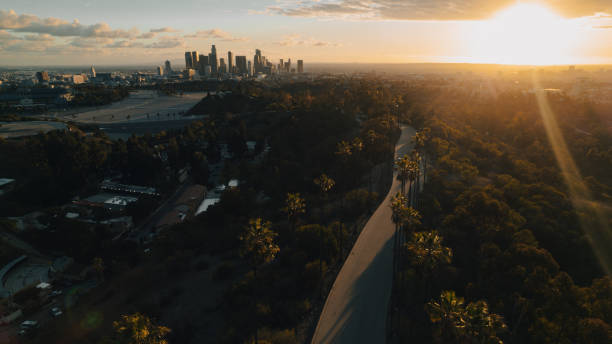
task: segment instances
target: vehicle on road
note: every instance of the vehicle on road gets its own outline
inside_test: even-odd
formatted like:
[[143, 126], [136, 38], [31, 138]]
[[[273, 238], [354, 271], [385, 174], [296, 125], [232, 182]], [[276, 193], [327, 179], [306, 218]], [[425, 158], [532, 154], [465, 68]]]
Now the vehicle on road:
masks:
[[53, 317], [58, 317], [62, 315], [63, 314], [62, 310], [58, 307], [54, 307], [52, 308], [51, 308], [50, 312]]
[[26, 330], [39, 327], [38, 326], [38, 322], [37, 321], [29, 320], [25, 320], [27, 321], [23, 321], [20, 325], [20, 327], [22, 330]]

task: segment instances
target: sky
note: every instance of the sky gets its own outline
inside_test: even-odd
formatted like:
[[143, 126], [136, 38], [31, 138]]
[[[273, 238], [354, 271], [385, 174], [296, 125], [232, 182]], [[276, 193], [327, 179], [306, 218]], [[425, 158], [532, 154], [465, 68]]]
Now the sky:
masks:
[[230, 49], [235, 55], [246, 55], [250, 61], [257, 47], [273, 62], [281, 58], [310, 62], [378, 63], [449, 62], [524, 64], [612, 64], [612, 0], [307, 0], [81, 0], [0, 0], [0, 66], [37, 65], [161, 65], [167, 59], [181, 66], [184, 62], [184, 50], [208, 52], [211, 44], [215, 44], [220, 58]]

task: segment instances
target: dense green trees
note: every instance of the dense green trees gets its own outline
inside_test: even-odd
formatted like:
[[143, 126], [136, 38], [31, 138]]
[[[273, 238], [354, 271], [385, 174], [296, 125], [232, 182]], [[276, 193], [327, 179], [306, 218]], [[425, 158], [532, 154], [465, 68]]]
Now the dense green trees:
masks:
[[[432, 332], [440, 342], [483, 342], [568, 343], [572, 342], [603, 343], [612, 341], [609, 318], [601, 313], [601, 308], [610, 311], [610, 295], [605, 292], [598, 293], [597, 299], [590, 297], [595, 290], [611, 290], [612, 280], [604, 276], [578, 220], [581, 215], [574, 209], [551, 150], [542, 138], [546, 136], [532, 95], [512, 93], [474, 103], [461, 96], [449, 97], [442, 95], [435, 100], [436, 113], [427, 115], [423, 137], [413, 138], [427, 167], [427, 180], [419, 205], [425, 227], [436, 228], [443, 240], [435, 240], [452, 252], [452, 263], [444, 258], [428, 287], [418, 282], [426, 265], [414, 246], [426, 240], [411, 243], [409, 259], [414, 265], [407, 267], [405, 274], [413, 280], [404, 286], [404, 315], [408, 322], [407, 331], [400, 331], [406, 341], [430, 340]], [[576, 132], [575, 127], [591, 127], [597, 120], [580, 116], [582, 106], [567, 99], [551, 99], [567, 141], [572, 150], [590, 140], [591, 136]], [[597, 194], [610, 184], [609, 174], [601, 173], [610, 162], [587, 156], [586, 150], [574, 156]], [[440, 293], [444, 290], [455, 290], [457, 295], [444, 292], [439, 300], [429, 300], [426, 293], [414, 292], [420, 288], [432, 288], [432, 293]], [[426, 304], [430, 319], [435, 326], [429, 332], [423, 329], [423, 315], [417, 308]], [[600, 137], [586, 144], [595, 150], [608, 139]], [[468, 305], [462, 305], [458, 295], [464, 295]], [[503, 316], [505, 327], [500, 320], [495, 314]], [[605, 202], [601, 192], [598, 200]], [[460, 313], [465, 320], [458, 321]]]

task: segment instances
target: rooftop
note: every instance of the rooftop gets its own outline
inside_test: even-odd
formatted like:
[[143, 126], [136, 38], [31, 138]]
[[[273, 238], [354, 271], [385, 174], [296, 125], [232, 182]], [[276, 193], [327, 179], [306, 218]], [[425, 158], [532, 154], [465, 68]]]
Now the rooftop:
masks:
[[15, 180], [16, 179], [4, 178], [0, 178], [0, 188], [4, 186], [14, 182]]

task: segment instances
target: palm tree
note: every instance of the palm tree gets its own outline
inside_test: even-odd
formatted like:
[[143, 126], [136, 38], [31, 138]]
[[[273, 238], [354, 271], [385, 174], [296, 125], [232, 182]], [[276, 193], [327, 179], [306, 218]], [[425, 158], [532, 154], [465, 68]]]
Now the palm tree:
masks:
[[346, 141], [343, 140], [337, 144], [337, 150], [334, 154], [341, 156], [344, 160], [348, 159], [348, 157], [352, 155], [352, 147], [350, 143]]
[[400, 260], [399, 256], [402, 252], [398, 249], [403, 241], [402, 236], [403, 230], [411, 219], [411, 215], [414, 210], [409, 206], [409, 202], [407, 197], [398, 192], [391, 200], [392, 220], [396, 226], [394, 248], [394, 263], [395, 265], [394, 270], [397, 271], [399, 266], [399, 262]]
[[275, 239], [278, 234], [274, 232], [270, 229], [271, 225], [271, 221], [264, 221], [260, 218], [258, 218], [249, 220], [249, 224], [245, 229], [245, 233], [239, 237], [243, 244], [242, 248], [241, 255], [248, 258], [251, 265], [252, 265], [255, 277], [257, 276], [257, 267], [263, 264], [271, 262], [276, 256], [280, 250], [278, 246], [275, 242]]
[[465, 327], [465, 314], [463, 306], [464, 302], [463, 298], [457, 297], [454, 291], [443, 291], [438, 300], [433, 300], [427, 303], [425, 307], [430, 319], [434, 324], [438, 324], [438, 335], [441, 343], [447, 343], [456, 342], [456, 340], [459, 336], [459, 329]]
[[430, 128], [425, 128], [420, 131], [416, 133], [412, 140], [414, 145], [415, 150], [421, 154], [423, 163], [423, 175], [424, 181], [426, 177], [427, 163], [425, 152], [425, 147], [427, 142], [429, 138]]
[[408, 181], [410, 173], [410, 160], [407, 154], [402, 157], [395, 160], [395, 168], [398, 173], [397, 178], [401, 183], [401, 192], [405, 195], [405, 190], [406, 182]]
[[481, 300], [474, 302], [467, 305], [465, 311], [465, 326], [462, 331], [464, 334], [467, 343], [490, 343], [492, 344], [503, 343], [498, 337], [499, 334], [507, 330], [507, 327], [503, 320], [503, 317], [497, 314], [489, 312], [488, 305], [486, 301]]
[[[319, 178], [314, 179], [314, 183], [319, 186], [320, 189], [323, 194], [325, 199], [327, 199], [328, 192], [335, 186], [335, 181], [331, 178], [326, 175], [327, 174], [322, 174]], [[321, 228], [320, 226], [319, 231], [319, 265], [320, 281], [319, 296], [322, 297], [323, 277], [322, 256], [323, 246], [322, 241], [323, 243]]]
[[425, 282], [425, 290], [429, 292], [430, 281], [436, 268], [442, 264], [450, 264], [452, 257], [452, 250], [442, 245], [443, 238], [439, 235], [437, 231], [429, 231], [427, 232], [414, 232], [410, 240], [404, 246], [407, 253], [410, 258], [411, 264], [417, 269], [421, 271], [421, 275]]
[[314, 184], [318, 185], [321, 191], [326, 198], [328, 192], [335, 186], [335, 181], [331, 178], [326, 175], [327, 174], [322, 174], [322, 175], [314, 179]]
[[454, 291], [443, 291], [440, 296], [439, 300], [431, 300], [426, 306], [426, 310], [432, 322], [438, 325], [438, 341], [444, 343], [450, 343], [448, 342], [471, 344], [471, 343], [504, 344], [498, 336], [507, 329], [502, 317], [497, 314], [489, 312], [487, 301], [480, 300], [469, 304], [465, 307], [463, 299], [456, 296]]
[[[243, 245], [241, 251], [241, 255], [248, 258], [253, 269], [254, 275], [254, 285], [253, 294], [256, 294], [257, 276], [257, 267], [263, 264], [272, 262], [280, 250], [279, 246], [275, 243], [275, 239], [278, 234], [274, 232], [270, 229], [271, 225], [271, 221], [264, 221], [260, 218], [249, 220], [249, 224], [245, 229], [245, 233], [239, 237]], [[255, 343], [258, 343], [258, 329], [256, 323], [255, 332]], [[253, 301], [256, 302], [256, 295], [254, 295]]]
[[418, 181], [419, 175], [419, 167], [418, 160], [413, 160], [408, 161], [408, 175], [407, 177], [410, 182], [409, 191], [409, 198], [411, 206], [415, 206], [416, 200], [416, 194], [418, 188], [414, 181]]
[[286, 206], [281, 210], [286, 213], [288, 217], [288, 221], [290, 222], [292, 233], [295, 227], [295, 223], [298, 215], [305, 213], [306, 206], [305, 201], [301, 196], [300, 193], [288, 193], [285, 202]]

